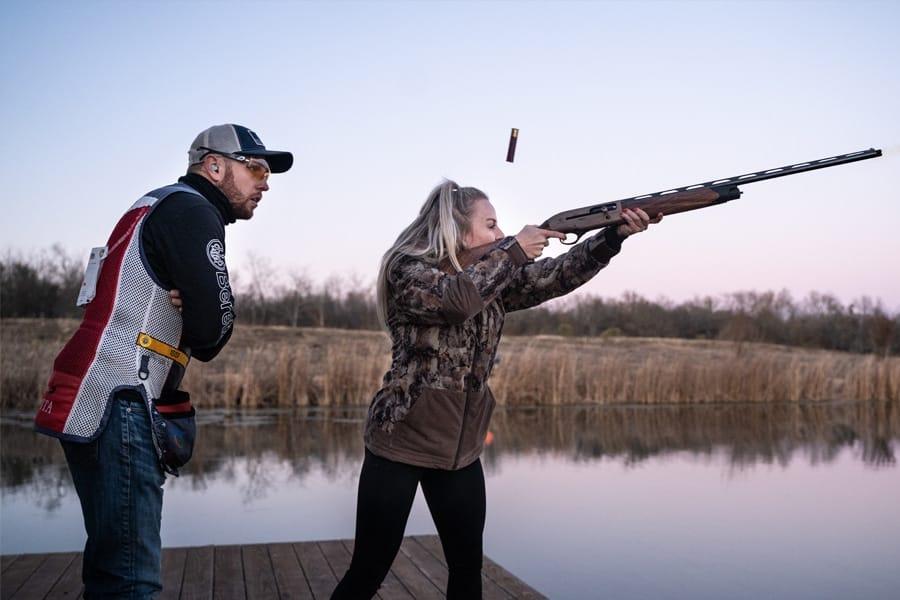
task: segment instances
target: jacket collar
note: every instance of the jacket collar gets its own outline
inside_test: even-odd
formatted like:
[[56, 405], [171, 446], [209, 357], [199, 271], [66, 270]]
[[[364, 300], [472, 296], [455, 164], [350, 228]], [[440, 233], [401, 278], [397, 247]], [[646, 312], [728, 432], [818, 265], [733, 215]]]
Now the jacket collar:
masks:
[[226, 224], [230, 224], [236, 221], [230, 202], [223, 192], [204, 177], [193, 173], [188, 173], [177, 181], [188, 185], [196, 190], [208, 200], [221, 214]]

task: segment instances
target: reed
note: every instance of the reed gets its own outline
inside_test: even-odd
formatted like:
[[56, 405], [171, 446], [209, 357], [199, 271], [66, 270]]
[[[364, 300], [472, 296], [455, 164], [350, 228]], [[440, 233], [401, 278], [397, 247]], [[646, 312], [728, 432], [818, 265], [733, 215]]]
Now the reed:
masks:
[[[837, 400], [900, 400], [900, 359], [763, 344], [660, 338], [582, 338], [551, 336], [506, 336], [501, 345], [491, 384], [499, 403], [510, 406], [596, 404], [612, 405], [631, 404], [654, 405], [699, 403], [832, 401]], [[239, 326], [227, 348], [212, 363], [193, 362], [183, 383], [197, 406], [237, 408], [328, 406], [367, 406], [390, 362], [390, 342], [383, 332], [271, 326]], [[29, 408], [36, 407], [58, 351], [77, 324], [70, 320], [10, 319], [0, 321], [0, 371], [0, 407]]]
[[502, 405], [624, 404], [712, 403], [725, 402], [786, 402], [848, 400], [900, 400], [900, 359], [848, 354], [817, 350], [802, 350], [765, 344], [744, 344], [739, 348], [728, 342], [638, 339], [581, 339], [539, 338], [507, 338], [501, 348], [501, 363], [495, 370], [492, 386]]
[[257, 326], [237, 334], [219, 359], [207, 364], [192, 364], [185, 379], [184, 386], [198, 405], [234, 408], [297, 407], [316, 406], [358, 405], [374, 391], [389, 362], [389, 348], [385, 337], [376, 333], [318, 329], [297, 329]]

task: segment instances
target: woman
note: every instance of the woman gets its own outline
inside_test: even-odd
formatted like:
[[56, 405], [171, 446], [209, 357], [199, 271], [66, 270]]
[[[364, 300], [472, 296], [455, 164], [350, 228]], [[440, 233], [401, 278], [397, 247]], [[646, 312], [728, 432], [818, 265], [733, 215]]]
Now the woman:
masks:
[[[498, 225], [495, 211], [484, 192], [446, 180], [430, 193], [417, 218], [402, 233], [383, 257], [377, 283], [379, 314], [392, 338], [392, 364], [371, 404], [365, 428], [366, 451], [359, 483], [355, 546], [350, 567], [333, 594], [333, 600], [372, 598], [387, 574], [400, 547], [418, 484], [422, 489], [439, 534], [449, 570], [447, 598], [481, 598], [482, 537], [485, 518], [485, 486], [480, 456], [495, 400], [486, 384], [493, 364], [506, 312], [528, 308], [569, 292], [591, 279], [619, 250], [624, 237], [646, 229], [651, 220], [644, 211], [625, 211], [626, 224], [610, 228], [579, 244], [560, 257], [534, 262], [552, 238], [566, 239], [564, 234], [527, 225], [515, 236], [505, 237]], [[476, 250], [473, 263], [467, 266], [459, 258], [472, 249]]]

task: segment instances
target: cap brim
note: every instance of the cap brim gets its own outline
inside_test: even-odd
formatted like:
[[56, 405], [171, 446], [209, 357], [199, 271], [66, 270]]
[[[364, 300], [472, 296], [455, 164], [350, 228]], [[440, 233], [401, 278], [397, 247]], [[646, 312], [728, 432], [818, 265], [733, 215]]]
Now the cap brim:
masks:
[[260, 150], [249, 152], [239, 152], [238, 154], [245, 156], [252, 157], [264, 158], [268, 163], [272, 173], [282, 173], [288, 171], [291, 167], [293, 163], [293, 156], [291, 152], [280, 151]]

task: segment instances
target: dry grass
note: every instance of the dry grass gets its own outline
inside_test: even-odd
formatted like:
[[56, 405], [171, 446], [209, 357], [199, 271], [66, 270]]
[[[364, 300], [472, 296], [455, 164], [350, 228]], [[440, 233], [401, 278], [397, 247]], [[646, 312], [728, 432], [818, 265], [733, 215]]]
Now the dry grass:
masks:
[[297, 329], [282, 327], [247, 327], [237, 331], [226, 350], [213, 363], [192, 363], [183, 386], [199, 405], [230, 407], [313, 406], [357, 405], [367, 403], [389, 365], [389, 342], [381, 333], [322, 329]]
[[900, 359], [758, 344], [737, 345], [727, 342], [636, 338], [576, 339], [540, 336], [535, 338], [508, 338], [501, 348], [503, 360], [495, 371], [492, 386], [501, 401], [508, 404], [577, 404], [581, 403], [632, 404], [734, 402], [782, 402], [848, 400], [900, 400]]
[[[879, 359], [872, 356], [748, 343], [738, 345], [728, 342], [637, 338], [510, 337], [504, 338], [491, 384], [501, 405], [640, 404], [862, 400], [900, 400], [900, 358]], [[389, 363], [390, 343], [383, 333], [324, 329], [239, 326], [228, 348], [212, 363], [193, 362], [184, 385], [199, 406], [239, 407], [367, 405]], [[15, 320], [0, 321], [1, 365], [0, 407], [30, 408], [36, 406], [51, 369], [53, 358], [77, 324], [71, 320]]]

